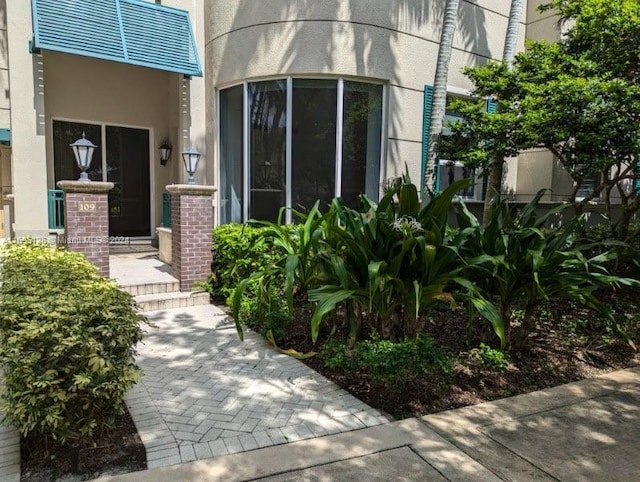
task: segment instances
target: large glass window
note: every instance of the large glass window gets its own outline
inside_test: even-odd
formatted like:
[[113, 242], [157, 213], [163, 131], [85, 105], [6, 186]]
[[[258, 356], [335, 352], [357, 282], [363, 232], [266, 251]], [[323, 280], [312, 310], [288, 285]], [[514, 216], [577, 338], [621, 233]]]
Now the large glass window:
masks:
[[[445, 189], [455, 182], [464, 179], [475, 178], [475, 170], [467, 167], [460, 162], [445, 160], [439, 160], [439, 169], [437, 179], [437, 191], [441, 191]], [[459, 197], [466, 200], [483, 200], [483, 194], [482, 196], [483, 186], [481, 180], [476, 180], [474, 184], [459, 192]]]
[[285, 80], [272, 81], [249, 84], [250, 154], [251, 188], [250, 207], [251, 217], [256, 219], [273, 220], [277, 218], [280, 207], [284, 206], [286, 202], [286, 186], [285, 182], [286, 168], [287, 89]]
[[242, 222], [243, 218], [242, 206], [243, 202], [243, 86], [237, 86], [220, 92], [220, 177], [219, 181], [220, 195], [220, 223], [237, 222]]
[[575, 197], [576, 201], [580, 201], [592, 195], [596, 189], [600, 184], [600, 175], [592, 175], [583, 177]]
[[[356, 205], [360, 193], [377, 200], [379, 189], [383, 113], [383, 85], [327, 79], [283, 79], [270, 81], [249, 83], [220, 91], [220, 180], [220, 223], [244, 221], [248, 219], [275, 220], [282, 206], [301, 211], [308, 211], [318, 199], [325, 206], [337, 195], [342, 197], [351, 205]], [[287, 212], [286, 220], [291, 220], [291, 213]]]
[[379, 182], [382, 124], [382, 85], [368, 84], [352, 82], [344, 82], [344, 100], [342, 158], [341, 195], [346, 202], [353, 206], [357, 205], [358, 195], [365, 193], [369, 198], [377, 199], [379, 190]]
[[335, 179], [336, 163], [337, 85], [333, 80], [319, 80], [295, 79], [293, 83], [292, 176], [292, 208], [301, 211], [308, 211], [318, 199], [327, 206], [336, 195]]

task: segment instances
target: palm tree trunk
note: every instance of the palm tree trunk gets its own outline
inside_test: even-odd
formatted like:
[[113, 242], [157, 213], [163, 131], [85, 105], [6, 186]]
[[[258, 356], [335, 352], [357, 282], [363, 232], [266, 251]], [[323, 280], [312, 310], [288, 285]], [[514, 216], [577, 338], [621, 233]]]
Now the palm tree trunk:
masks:
[[431, 195], [435, 189], [436, 173], [438, 158], [438, 145], [443, 126], [446, 105], [448, 72], [452, 50], [453, 41], [457, 20], [459, 0], [447, 0], [444, 13], [444, 17], [436, 68], [433, 92], [433, 100], [428, 137], [428, 152], [425, 173], [425, 177], [423, 181], [427, 195]]
[[512, 0], [504, 47], [503, 56], [503, 60], [510, 68], [513, 63], [517, 47], [518, 36], [520, 23], [525, 3], [525, 0]]
[[[499, 201], [501, 196], [504, 166], [505, 159], [493, 159], [489, 171], [487, 182], [487, 190], [483, 213], [483, 225], [486, 226], [490, 221], [495, 206]], [[519, 28], [525, 0], [512, 0], [503, 53], [503, 60], [510, 68], [513, 63], [517, 46]]]

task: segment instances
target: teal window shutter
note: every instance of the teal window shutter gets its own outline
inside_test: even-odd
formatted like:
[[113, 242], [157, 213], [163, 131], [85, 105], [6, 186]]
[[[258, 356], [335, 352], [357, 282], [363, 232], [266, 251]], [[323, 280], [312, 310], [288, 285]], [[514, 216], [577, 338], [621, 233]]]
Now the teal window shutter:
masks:
[[[497, 111], [498, 104], [496, 100], [490, 98], [486, 100], [486, 112], [489, 114], [495, 114]], [[493, 144], [493, 140], [491, 139], [486, 139], [485, 144], [486, 149], [490, 148]]]
[[486, 109], [487, 113], [491, 113], [492, 114], [497, 112], [498, 103], [496, 100], [489, 98], [486, 102]]
[[[426, 172], [426, 168], [429, 146], [429, 138], [430, 120], [433, 102], [433, 85], [425, 85], [424, 90], [423, 124], [422, 149], [422, 160], [420, 184], [424, 186], [424, 179]], [[439, 189], [439, 181], [437, 173], [440, 169], [436, 169], [436, 193]]]
[[636, 164], [635, 167], [635, 174], [633, 180], [633, 190], [635, 194], [635, 195], [640, 197], [640, 154], [636, 154], [635, 159]]

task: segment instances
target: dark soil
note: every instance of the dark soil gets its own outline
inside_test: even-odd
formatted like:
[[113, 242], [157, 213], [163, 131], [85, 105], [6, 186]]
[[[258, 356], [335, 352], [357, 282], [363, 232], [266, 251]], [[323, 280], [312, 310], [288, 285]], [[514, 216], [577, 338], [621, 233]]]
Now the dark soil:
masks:
[[[55, 481], [81, 481], [94, 479], [101, 476], [122, 474], [146, 469], [146, 452], [130, 416], [128, 412], [118, 419], [114, 428], [78, 443], [76, 452], [68, 446], [64, 447], [45, 441], [41, 437], [33, 436], [22, 438], [21, 443], [22, 471], [21, 480], [42, 482]], [[73, 470], [74, 451], [77, 456], [78, 466], [77, 470]]]
[[[563, 302], [550, 304], [539, 311], [537, 330], [528, 338], [526, 347], [509, 353], [507, 367], [495, 368], [479, 360], [472, 350], [482, 342], [496, 347], [496, 340], [485, 321], [477, 320], [470, 323], [465, 310], [445, 307], [432, 311], [422, 320], [425, 331], [435, 339], [453, 362], [451, 371], [432, 370], [424, 374], [413, 374], [392, 383], [372, 378], [366, 373], [327, 368], [320, 354], [302, 361], [370, 405], [399, 419], [447, 410], [547, 388], [640, 363], [638, 354], [621, 334], [603, 321], [597, 314], [577, 306]], [[602, 293], [602, 300], [615, 308], [616, 318], [625, 321], [628, 336], [640, 333], [640, 289], [629, 289], [618, 293]], [[299, 305], [293, 321], [283, 336], [278, 337], [277, 344], [284, 349], [293, 348], [300, 352], [318, 351], [327, 334], [314, 346], [309, 335], [310, 310]], [[339, 329], [331, 336], [344, 339], [345, 333]]]

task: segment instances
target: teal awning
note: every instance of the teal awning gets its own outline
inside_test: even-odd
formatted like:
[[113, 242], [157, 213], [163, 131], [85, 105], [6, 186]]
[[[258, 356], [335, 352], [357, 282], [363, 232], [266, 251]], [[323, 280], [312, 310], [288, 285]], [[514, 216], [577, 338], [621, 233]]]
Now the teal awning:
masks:
[[139, 0], [32, 0], [34, 38], [32, 47], [36, 50], [44, 49], [97, 58], [179, 73], [189, 76], [202, 76], [202, 70], [188, 12]]

